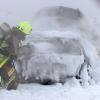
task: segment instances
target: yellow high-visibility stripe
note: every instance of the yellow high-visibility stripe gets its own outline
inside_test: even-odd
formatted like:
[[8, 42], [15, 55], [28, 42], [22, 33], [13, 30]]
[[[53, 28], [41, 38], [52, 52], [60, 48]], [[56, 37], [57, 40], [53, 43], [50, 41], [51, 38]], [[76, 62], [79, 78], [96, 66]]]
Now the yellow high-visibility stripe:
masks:
[[15, 70], [15, 68], [11, 68], [11, 69], [8, 73], [9, 78], [14, 72]]
[[8, 61], [9, 57], [6, 58], [6, 59], [1, 62], [0, 67], [1, 68], [2, 68], [4, 64]]
[[0, 77], [0, 86], [3, 87], [4, 87], [4, 82], [1, 76]]
[[7, 88], [12, 81], [16, 79], [16, 78], [17, 77], [14, 76], [10, 77], [9, 81], [5, 84], [5, 88]]

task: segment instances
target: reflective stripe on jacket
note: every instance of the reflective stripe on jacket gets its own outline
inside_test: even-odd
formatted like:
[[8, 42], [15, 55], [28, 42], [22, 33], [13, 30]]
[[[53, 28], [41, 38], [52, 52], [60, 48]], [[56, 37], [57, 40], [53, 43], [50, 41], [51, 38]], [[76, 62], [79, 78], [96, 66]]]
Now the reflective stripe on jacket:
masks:
[[0, 55], [0, 68], [2, 68], [6, 63], [9, 59], [10, 58], [5, 56], [1, 54]]

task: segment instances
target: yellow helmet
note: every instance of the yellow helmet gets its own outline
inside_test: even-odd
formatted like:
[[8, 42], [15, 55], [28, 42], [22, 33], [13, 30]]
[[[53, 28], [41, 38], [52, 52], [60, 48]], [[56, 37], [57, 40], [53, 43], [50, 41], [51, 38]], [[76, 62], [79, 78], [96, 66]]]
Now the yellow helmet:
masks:
[[21, 31], [26, 35], [27, 35], [31, 34], [32, 28], [32, 26], [28, 23], [30, 22], [25, 21], [23, 22], [22, 22], [16, 27]]

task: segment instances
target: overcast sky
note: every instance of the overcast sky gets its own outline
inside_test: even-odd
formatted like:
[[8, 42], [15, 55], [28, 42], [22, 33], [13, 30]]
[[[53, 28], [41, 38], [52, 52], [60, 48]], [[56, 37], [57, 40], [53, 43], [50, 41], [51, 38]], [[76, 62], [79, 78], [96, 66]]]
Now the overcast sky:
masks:
[[0, 0], [0, 19], [1, 23], [3, 21], [7, 21], [11, 23], [20, 22], [18, 21], [25, 20], [31, 20], [32, 16], [34, 16], [35, 13], [33, 13], [38, 11], [38, 10], [47, 6], [63, 6], [75, 8], [80, 8], [82, 12], [86, 14], [88, 13], [88, 17], [94, 17], [96, 16], [93, 16], [97, 14], [98, 16], [98, 11], [95, 7], [93, 3], [94, 2], [90, 2], [93, 0]]

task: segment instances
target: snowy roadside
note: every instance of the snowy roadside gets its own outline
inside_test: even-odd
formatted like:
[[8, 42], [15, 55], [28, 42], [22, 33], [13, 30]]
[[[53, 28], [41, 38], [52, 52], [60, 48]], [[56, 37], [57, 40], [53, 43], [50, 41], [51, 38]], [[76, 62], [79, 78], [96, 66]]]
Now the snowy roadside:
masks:
[[47, 85], [47, 86], [36, 84], [32, 84], [28, 85], [30, 84], [19, 85], [18, 90], [14, 91], [13, 89], [12, 91], [2, 90], [0, 92], [0, 100], [2, 99], [3, 100], [100, 100], [100, 85], [86, 86], [83, 87], [79, 85], [77, 81], [75, 80], [72, 84], [72, 81], [70, 85], [70, 82], [65, 84], [65, 85], [58, 84], [56, 85]]

